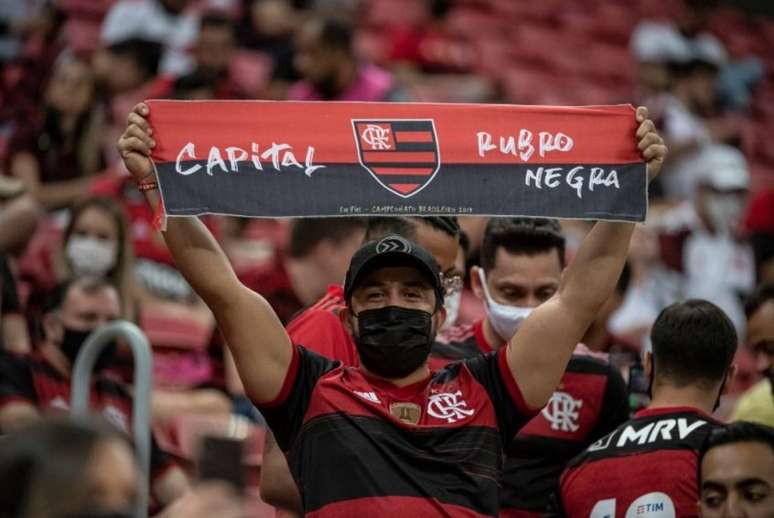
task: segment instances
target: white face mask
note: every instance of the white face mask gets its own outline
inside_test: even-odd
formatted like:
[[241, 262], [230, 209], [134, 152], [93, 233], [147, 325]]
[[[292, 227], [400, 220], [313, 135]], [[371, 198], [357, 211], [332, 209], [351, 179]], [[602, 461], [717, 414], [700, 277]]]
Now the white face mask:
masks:
[[516, 332], [525, 319], [530, 315], [534, 308], [505, 305], [494, 301], [490, 294], [483, 269], [479, 268], [478, 271], [480, 280], [485, 297], [487, 314], [487, 318], [497, 334], [505, 341], [510, 340], [516, 333]]
[[442, 327], [442, 331], [455, 325], [458, 317], [461, 303], [462, 290], [457, 290], [452, 293], [444, 297], [444, 306], [446, 310], [446, 319]]
[[71, 236], [67, 244], [65, 251], [66, 256], [71, 265], [75, 275], [85, 275], [104, 276], [116, 263], [116, 247], [114, 243], [104, 241], [96, 238], [84, 236]]
[[736, 195], [711, 194], [707, 196], [704, 207], [711, 224], [717, 233], [722, 234], [732, 234], [738, 225], [743, 209], [743, 201]]

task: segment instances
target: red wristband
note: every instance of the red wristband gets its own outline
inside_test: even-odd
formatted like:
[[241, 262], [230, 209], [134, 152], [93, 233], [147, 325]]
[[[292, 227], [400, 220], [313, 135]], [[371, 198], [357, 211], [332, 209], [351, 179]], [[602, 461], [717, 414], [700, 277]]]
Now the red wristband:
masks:
[[144, 182], [138, 182], [137, 185], [138, 190], [142, 192], [153, 190], [158, 188], [158, 183], [155, 181], [146, 181]]

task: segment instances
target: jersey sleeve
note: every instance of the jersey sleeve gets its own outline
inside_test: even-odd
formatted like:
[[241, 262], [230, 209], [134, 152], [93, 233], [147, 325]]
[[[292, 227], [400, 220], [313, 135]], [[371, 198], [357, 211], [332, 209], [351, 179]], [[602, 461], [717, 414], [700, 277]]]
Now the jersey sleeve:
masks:
[[339, 366], [341, 364], [298, 345], [294, 347], [293, 357], [280, 393], [274, 401], [263, 403], [254, 402], [265, 418], [283, 451], [288, 451], [297, 435], [310, 402], [312, 393], [319, 379], [326, 373]]
[[624, 422], [629, 419], [629, 407], [627, 387], [623, 379], [617, 369], [612, 365], [608, 365], [608, 370], [607, 381], [598, 421], [588, 438], [591, 442], [595, 441], [611, 432]]
[[338, 315], [330, 311], [312, 308], [305, 311], [287, 325], [286, 329], [293, 344], [302, 344], [305, 348], [329, 359], [339, 361], [346, 366], [358, 366], [359, 362], [352, 337], [342, 323]]
[[25, 402], [35, 406], [37, 399], [31, 370], [23, 358], [8, 352], [0, 350], [0, 409], [13, 402]]
[[533, 409], [527, 405], [517, 384], [507, 364], [506, 354], [507, 348], [503, 347], [496, 351], [462, 361], [477, 381], [483, 386], [494, 406], [497, 416], [499, 430], [505, 444], [509, 444], [514, 436], [540, 409]]

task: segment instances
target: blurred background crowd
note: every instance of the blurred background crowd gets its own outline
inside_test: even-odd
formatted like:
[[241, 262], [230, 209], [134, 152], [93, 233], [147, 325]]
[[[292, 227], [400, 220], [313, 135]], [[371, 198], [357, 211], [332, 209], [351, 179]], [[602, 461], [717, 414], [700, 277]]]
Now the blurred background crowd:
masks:
[[[697, 0], [568, 1], [466, 0], [3, 0], [0, 4], [0, 300], [0, 347], [33, 356], [63, 332], [49, 320], [53, 295], [65, 281], [84, 275], [107, 278], [118, 292], [116, 311], [99, 311], [60, 327], [83, 331], [119, 316], [137, 323], [152, 342], [154, 359], [153, 425], [160, 447], [184, 466], [193, 458], [193, 437], [202, 430], [222, 430], [237, 424], [250, 431], [255, 456], [262, 446], [261, 418], [246, 400], [210, 314], [178, 272], [152, 222], [153, 215], [125, 171], [114, 146], [133, 104], [149, 98], [401, 101], [577, 105], [628, 103], [647, 106], [671, 149], [665, 169], [651, 190], [648, 222], [638, 226], [630, 253], [627, 281], [590, 349], [630, 362], [648, 345], [648, 329], [661, 309], [673, 301], [696, 297], [716, 302], [730, 317], [746, 342], [745, 300], [754, 290], [774, 281], [774, 147], [768, 141], [774, 133], [774, 14], [771, 5]], [[249, 220], [210, 216], [206, 222], [222, 243], [243, 282], [268, 297], [285, 323], [343, 279], [350, 256], [360, 243], [366, 227], [361, 220]], [[733, 416], [740, 395], [764, 386], [749, 347], [739, 347], [740, 376], [718, 411], [723, 418]], [[456, 267], [462, 275], [478, 262], [485, 218], [459, 218], [468, 244]], [[457, 324], [471, 323], [485, 314], [466, 279]], [[563, 223], [570, 258], [589, 226], [585, 222]], [[119, 349], [116, 375], [130, 382], [131, 361]], [[774, 403], [755, 411], [774, 425]]]

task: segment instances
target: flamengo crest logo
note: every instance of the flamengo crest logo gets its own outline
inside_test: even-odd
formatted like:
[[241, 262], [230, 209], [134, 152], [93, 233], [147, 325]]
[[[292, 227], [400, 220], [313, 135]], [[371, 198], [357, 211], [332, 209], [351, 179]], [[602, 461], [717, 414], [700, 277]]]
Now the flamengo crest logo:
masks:
[[428, 414], [438, 419], [445, 419], [450, 424], [474, 415], [475, 410], [467, 408], [467, 402], [461, 399], [462, 393], [460, 390], [453, 393], [446, 393], [434, 394], [429, 397], [427, 408]]
[[579, 428], [579, 411], [584, 401], [575, 399], [570, 395], [564, 392], [557, 391], [552, 396], [547, 405], [543, 408], [542, 413], [543, 417], [550, 422], [552, 430], [560, 430], [566, 432], [576, 432]]
[[440, 155], [436, 130], [432, 119], [401, 119], [379, 120], [352, 119], [352, 125], [360, 163], [380, 185], [389, 191], [403, 198], [408, 198], [419, 192], [431, 182], [438, 172], [440, 165]]

